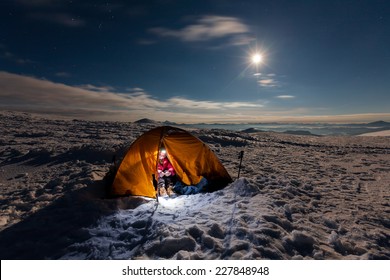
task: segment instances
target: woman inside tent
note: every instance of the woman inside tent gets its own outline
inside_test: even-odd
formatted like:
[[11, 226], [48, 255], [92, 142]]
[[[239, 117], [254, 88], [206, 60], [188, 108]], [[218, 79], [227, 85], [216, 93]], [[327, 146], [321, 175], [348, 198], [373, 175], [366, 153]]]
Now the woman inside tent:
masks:
[[168, 159], [167, 154], [165, 150], [160, 150], [159, 155], [157, 166], [158, 179], [157, 184], [158, 182], [158, 192], [159, 196], [166, 196], [166, 195], [170, 196], [174, 195], [173, 189], [172, 189], [174, 184], [176, 183], [176, 176], [175, 171], [172, 165]]

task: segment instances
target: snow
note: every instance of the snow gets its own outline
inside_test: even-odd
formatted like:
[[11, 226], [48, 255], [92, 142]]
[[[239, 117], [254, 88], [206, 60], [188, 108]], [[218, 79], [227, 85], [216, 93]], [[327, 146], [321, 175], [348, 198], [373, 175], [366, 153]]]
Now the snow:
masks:
[[[0, 112], [0, 247], [0, 259], [390, 259], [389, 229], [390, 223], [389, 201], [390, 195], [390, 144], [387, 137], [322, 137], [289, 135], [269, 132], [245, 133], [216, 129], [192, 129], [191, 132], [209, 145], [235, 180], [225, 188], [212, 193], [206, 193], [156, 200], [139, 197], [106, 198], [104, 176], [108, 170], [114, 153], [121, 157], [133, 140], [157, 124], [145, 124], [49, 119], [29, 114], [10, 112]], [[242, 177], [237, 179], [239, 151], [244, 151]]]
[[383, 131], [374, 132], [366, 133], [359, 135], [362, 136], [384, 136], [389, 137], [390, 135], [390, 130], [381, 130]]

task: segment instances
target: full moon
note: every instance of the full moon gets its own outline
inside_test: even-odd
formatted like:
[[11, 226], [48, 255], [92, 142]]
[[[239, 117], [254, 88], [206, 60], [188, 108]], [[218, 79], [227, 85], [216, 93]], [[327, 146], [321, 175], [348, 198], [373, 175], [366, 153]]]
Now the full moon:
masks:
[[252, 63], [257, 64], [261, 62], [262, 61], [262, 57], [261, 54], [254, 54], [252, 57]]

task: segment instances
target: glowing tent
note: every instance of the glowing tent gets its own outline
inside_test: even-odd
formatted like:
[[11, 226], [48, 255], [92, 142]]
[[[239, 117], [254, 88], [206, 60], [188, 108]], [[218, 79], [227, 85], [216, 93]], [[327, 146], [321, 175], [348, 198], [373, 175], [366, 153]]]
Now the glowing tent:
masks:
[[153, 182], [153, 176], [156, 172], [158, 156], [158, 151], [163, 147], [167, 152], [168, 158], [175, 169], [178, 179], [187, 185], [193, 185], [198, 183], [202, 177], [207, 178], [210, 183], [211, 190], [222, 188], [232, 181], [230, 176], [216, 156], [206, 144], [185, 130], [168, 126], [164, 126], [155, 128], [145, 133], [132, 143], [117, 170], [112, 186], [110, 190], [110, 194], [115, 196], [130, 195], [152, 197], [156, 197], [156, 193]]

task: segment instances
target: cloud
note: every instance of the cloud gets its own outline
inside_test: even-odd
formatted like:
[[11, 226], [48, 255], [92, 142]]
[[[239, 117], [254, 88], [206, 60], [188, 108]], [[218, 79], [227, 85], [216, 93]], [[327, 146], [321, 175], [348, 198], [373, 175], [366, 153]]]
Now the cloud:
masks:
[[133, 87], [135, 88], [127, 88], [126, 91], [131, 92], [144, 92], [144, 89], [137, 87]]
[[254, 103], [244, 102], [223, 102], [207, 101], [203, 101], [191, 100], [179, 97], [175, 97], [168, 99], [168, 103], [173, 107], [192, 111], [199, 110], [223, 110], [243, 108], [258, 108], [263, 107], [263, 105]]
[[283, 99], [290, 99], [295, 98], [295, 96], [289, 95], [278, 95], [280, 96], [276, 96], [276, 98]]
[[115, 88], [108, 86], [101, 87], [89, 84], [76, 86], [71, 86], [37, 78], [4, 72], [0, 72], [0, 108], [7, 109], [14, 109], [47, 113], [55, 112], [71, 116], [81, 116], [84, 111], [84, 118], [95, 118], [108, 115], [116, 119], [132, 116], [137, 116], [134, 118], [149, 117], [158, 120], [163, 120], [168, 119], [176, 121], [207, 118], [218, 118], [223, 115], [232, 117], [236, 114], [240, 114], [240, 110], [257, 110], [263, 107], [262, 103], [236, 102], [218, 102], [205, 100], [201, 101], [197, 100], [193, 100], [181, 97], [173, 97], [166, 100], [160, 100], [147, 93], [144, 89], [138, 87], [130, 88], [125, 92], [115, 92]]
[[15, 62], [15, 63], [23, 65], [24, 64], [30, 64], [35, 62], [29, 59], [22, 58], [15, 54], [9, 51], [7, 51], [6, 47], [3, 45], [0, 49], [4, 50], [2, 54], [0, 54], [0, 58], [2, 58], [11, 61]]
[[30, 107], [51, 108], [64, 108], [68, 109], [77, 108], [79, 109], [92, 107], [109, 108], [113, 106], [122, 106], [124, 100], [116, 95], [116, 94], [108, 92], [99, 92], [81, 88], [82, 87], [73, 87], [59, 83], [55, 83], [50, 81], [38, 79], [34, 77], [23, 76], [6, 72], [0, 72], [0, 103], [4, 106]]
[[277, 74], [270, 73], [272, 74], [268, 74], [258, 80], [259, 85], [262, 87], [272, 88], [276, 87], [280, 87], [280, 82], [277, 80], [276, 75]]
[[269, 87], [267, 88], [275, 87], [277, 86], [277, 82], [273, 79], [262, 79], [258, 81], [259, 85], [263, 87]]
[[89, 91], [102, 92], [111, 92], [115, 91], [115, 88], [108, 86], [97, 86], [89, 84], [84, 84], [86, 85], [79, 85], [78, 87], [82, 89], [84, 89]]
[[216, 39], [227, 38], [230, 45], [241, 45], [245, 44], [254, 39], [249, 36], [249, 27], [243, 23], [238, 18], [232, 17], [210, 15], [200, 17], [194, 24], [192, 24], [179, 29], [172, 29], [161, 27], [157, 27], [149, 29], [150, 32], [161, 37], [173, 37], [185, 42], [195, 42], [208, 41]]

